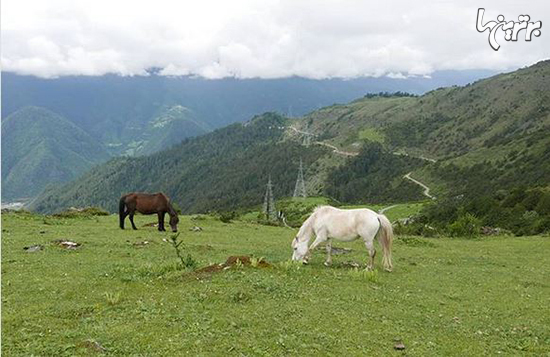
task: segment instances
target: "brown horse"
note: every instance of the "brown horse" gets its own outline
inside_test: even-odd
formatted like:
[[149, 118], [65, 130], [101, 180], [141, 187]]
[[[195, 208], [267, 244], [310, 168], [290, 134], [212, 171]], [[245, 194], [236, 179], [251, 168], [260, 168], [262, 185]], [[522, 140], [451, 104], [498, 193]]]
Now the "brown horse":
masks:
[[124, 221], [126, 216], [128, 216], [134, 230], [137, 229], [134, 223], [133, 218], [136, 210], [141, 213], [147, 215], [158, 213], [158, 231], [165, 231], [164, 224], [164, 217], [167, 212], [170, 216], [170, 225], [173, 232], [177, 232], [177, 225], [179, 221], [177, 214], [170, 202], [170, 199], [165, 194], [161, 193], [150, 194], [148, 193], [129, 193], [129, 194], [122, 196], [119, 202], [119, 208], [120, 228], [124, 230]]

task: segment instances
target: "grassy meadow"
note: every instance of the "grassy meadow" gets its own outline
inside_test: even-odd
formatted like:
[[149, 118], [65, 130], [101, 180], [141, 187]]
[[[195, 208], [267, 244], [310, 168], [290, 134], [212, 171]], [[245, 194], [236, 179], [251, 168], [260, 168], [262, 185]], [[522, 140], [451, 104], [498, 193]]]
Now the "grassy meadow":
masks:
[[[119, 229], [117, 216], [58, 218], [20, 213], [2, 214], [2, 351], [6, 356], [31, 355], [55, 356], [103, 353], [109, 355], [247, 355], [251, 356], [326, 355], [409, 355], [413, 356], [472, 355], [550, 355], [550, 239], [546, 237], [488, 237], [472, 240], [439, 238], [397, 237], [394, 246], [394, 271], [388, 274], [379, 269], [381, 253], [377, 257], [377, 271], [370, 273], [352, 267], [350, 262], [366, 264], [366, 253], [362, 242], [333, 245], [352, 249], [351, 253], [334, 256], [332, 268], [323, 267], [324, 251], [317, 251], [308, 266], [290, 263], [290, 242], [297, 230], [239, 221], [224, 223], [210, 216], [182, 216], [179, 226], [185, 254], [190, 253], [200, 267], [223, 262], [231, 255], [250, 255], [263, 258], [273, 266], [266, 268], [244, 266], [209, 274], [196, 274], [179, 266], [173, 247], [165, 241], [170, 235], [142, 225], [155, 221], [155, 216], [136, 216], [137, 231]], [[64, 238], [83, 244], [77, 250], [67, 250], [50, 242]], [[45, 246], [42, 251], [28, 252], [22, 248], [37, 244]], [[393, 350], [397, 343], [404, 343], [405, 351]], [[200, 232], [189, 231], [192, 226], [202, 227]]]

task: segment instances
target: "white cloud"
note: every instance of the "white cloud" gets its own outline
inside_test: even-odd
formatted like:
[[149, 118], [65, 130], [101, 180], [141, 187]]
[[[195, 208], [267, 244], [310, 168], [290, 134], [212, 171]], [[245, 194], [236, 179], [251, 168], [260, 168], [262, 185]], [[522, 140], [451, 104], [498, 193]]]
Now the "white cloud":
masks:
[[107, 73], [126, 75], [143, 75], [151, 67], [161, 68], [164, 75], [198, 75], [210, 78], [220, 78], [228, 76], [273, 78], [291, 76], [301, 76], [314, 78], [372, 76], [389, 75], [395, 77], [414, 75], [428, 75], [438, 69], [509, 69], [527, 65], [550, 57], [550, 34], [545, 29], [550, 20], [550, 4], [547, 0], [507, 3], [500, 1], [484, 2], [487, 19], [494, 19], [501, 13], [511, 20], [522, 14], [530, 14], [532, 20], [543, 21], [542, 35], [531, 42], [506, 42], [501, 39], [501, 48], [497, 53], [488, 46], [487, 33], [478, 33], [474, 28], [479, 1], [434, 1], [422, 4], [405, 0], [385, 1], [241, 0], [172, 1], [166, 0], [147, 1], [109, 0], [80, 1], [74, 0], [3, 0], [2, 5], [2, 70], [45, 77], [69, 75], [99, 75]]

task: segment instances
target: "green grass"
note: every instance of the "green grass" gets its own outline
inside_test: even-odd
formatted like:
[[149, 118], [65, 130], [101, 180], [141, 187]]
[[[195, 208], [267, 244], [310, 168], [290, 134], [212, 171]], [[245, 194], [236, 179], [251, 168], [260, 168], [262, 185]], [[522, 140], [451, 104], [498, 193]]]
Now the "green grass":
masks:
[[385, 139], [385, 136], [374, 128], [366, 128], [362, 130], [361, 130], [358, 135], [359, 139], [364, 140], [366, 140], [374, 142], [384, 143]]
[[[193, 221], [187, 216], [181, 217], [180, 228], [185, 253], [191, 253], [201, 266], [224, 261], [230, 255], [252, 255], [264, 258], [275, 266], [267, 269], [244, 267], [199, 278], [179, 268], [172, 246], [164, 242], [170, 235], [142, 225], [156, 220], [153, 216], [136, 216], [139, 231], [119, 230], [116, 216], [64, 219], [21, 214], [2, 214], [2, 346], [4, 355], [90, 355], [96, 342], [110, 355], [398, 355], [392, 348], [398, 340], [406, 345], [405, 354], [416, 356], [519, 354], [544, 355], [550, 353], [550, 241], [548, 237], [496, 237], [473, 240], [398, 237], [394, 246], [394, 272], [365, 273], [348, 267], [345, 262], [367, 262], [362, 242], [334, 245], [353, 248], [352, 254], [335, 256], [333, 268], [323, 267], [324, 253], [316, 252], [309, 266], [287, 263], [291, 253], [290, 242], [297, 230], [238, 222], [226, 224], [209, 217]], [[69, 239], [83, 244], [79, 250], [67, 251], [48, 243], [56, 239]], [[22, 247], [43, 244], [43, 251], [28, 254]], [[203, 232], [189, 232], [189, 227], [202, 226]], [[133, 244], [144, 241], [150, 242], [142, 247]]]
[[420, 212], [422, 208], [425, 204], [424, 202], [418, 202], [416, 203], [387, 204], [360, 205], [345, 205], [339, 208], [347, 209], [362, 208], [368, 208], [377, 212], [383, 209], [388, 208], [384, 213], [389, 219], [393, 222], [399, 219], [407, 218], [416, 214]]

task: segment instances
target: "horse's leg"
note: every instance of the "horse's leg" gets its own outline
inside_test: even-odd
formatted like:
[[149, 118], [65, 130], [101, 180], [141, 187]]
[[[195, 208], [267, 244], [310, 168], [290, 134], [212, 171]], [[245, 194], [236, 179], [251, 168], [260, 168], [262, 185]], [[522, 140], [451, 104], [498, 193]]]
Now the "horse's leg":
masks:
[[326, 234], [324, 232], [320, 232], [316, 234], [316, 238], [309, 248], [308, 252], [305, 257], [303, 261], [307, 263], [314, 249], [321, 243], [327, 240]]
[[120, 227], [121, 229], [125, 229], [125, 219], [128, 215], [128, 211], [124, 211], [124, 212], [120, 214]]
[[161, 231], [165, 231], [164, 224], [165, 212], [158, 212], [158, 230]]
[[332, 264], [331, 251], [332, 253], [332, 241], [331, 239], [327, 239], [326, 248], [327, 253], [327, 257], [325, 262], [324, 265], [328, 267], [329, 266]]
[[376, 253], [373, 242], [373, 241], [372, 237], [371, 239], [364, 239], [365, 243], [365, 245], [369, 253], [369, 262], [366, 269], [370, 271], [374, 269], [374, 260]]
[[133, 229], [136, 230], [137, 230], [137, 228], [134, 223], [134, 220], [133, 220], [135, 212], [133, 211], [129, 213], [129, 219], [131, 223]]

